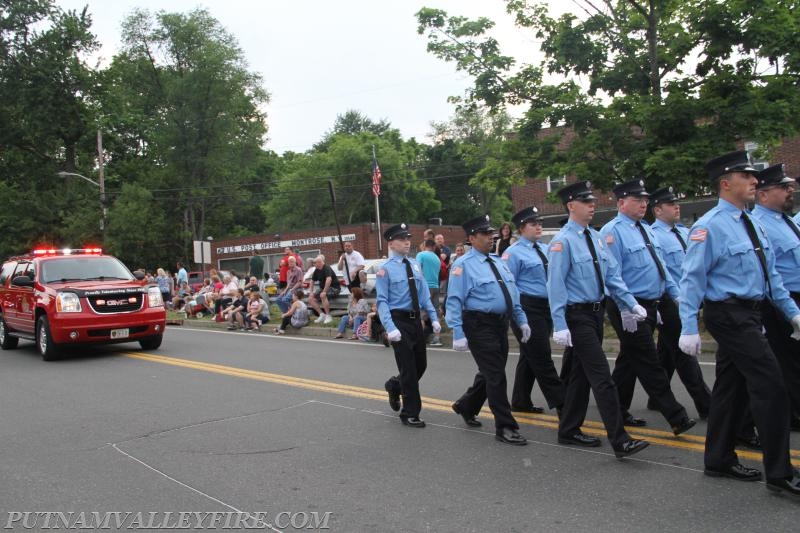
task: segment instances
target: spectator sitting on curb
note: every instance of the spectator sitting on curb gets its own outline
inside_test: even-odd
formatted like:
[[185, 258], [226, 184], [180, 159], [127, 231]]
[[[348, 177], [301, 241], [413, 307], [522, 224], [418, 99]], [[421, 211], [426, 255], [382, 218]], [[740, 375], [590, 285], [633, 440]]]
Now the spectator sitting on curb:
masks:
[[260, 291], [261, 287], [260, 287], [258, 279], [254, 276], [250, 276], [249, 280], [245, 286], [243, 290], [248, 291], [252, 292], [255, 291]]
[[214, 314], [215, 303], [217, 296], [212, 290], [204, 293], [198, 293], [195, 297], [195, 299], [187, 303], [186, 310], [188, 318], [202, 318], [205, 313], [213, 316]]
[[338, 332], [335, 338], [343, 338], [346, 329], [349, 325], [353, 330], [353, 334], [349, 339], [354, 340], [358, 339], [356, 333], [361, 323], [365, 320], [370, 308], [369, 304], [364, 298], [362, 289], [358, 287], [351, 288], [351, 298], [348, 307], [347, 313], [341, 317], [338, 328]]
[[231, 322], [227, 329], [232, 330], [240, 329], [244, 330], [244, 323], [243, 318], [247, 311], [249, 300], [245, 294], [243, 289], [237, 289], [237, 298], [228, 306], [222, 311], [223, 319]]
[[267, 302], [263, 299], [258, 291], [256, 290], [250, 292], [249, 301], [247, 309], [247, 313], [244, 318], [244, 322], [248, 330], [260, 331], [260, 326], [268, 322], [269, 322], [270, 316]]
[[192, 293], [190, 288], [188, 282], [182, 282], [176, 294], [172, 300], [172, 306], [173, 310], [178, 311], [184, 308], [187, 302], [192, 299]]
[[390, 345], [384, 328], [379, 317], [376, 304], [372, 304], [370, 311], [364, 321], [359, 327], [356, 334], [359, 341], [374, 343], [381, 339], [385, 347], [389, 347]]
[[[320, 254], [314, 260], [315, 269], [312, 275], [312, 291], [309, 298], [309, 304], [320, 316], [314, 323], [321, 323], [328, 324], [332, 322], [332, 317], [330, 314], [330, 299], [335, 297], [340, 293], [341, 289], [338, 278], [332, 268], [326, 264], [324, 255]], [[319, 288], [314, 292], [313, 289], [313, 284], [318, 284]]]
[[223, 280], [223, 286], [219, 291], [219, 299], [217, 302], [216, 310], [218, 317], [218, 321], [224, 321], [224, 319], [221, 315], [221, 311], [232, 303], [235, 297], [237, 296], [238, 286], [231, 276], [225, 276]]
[[279, 327], [274, 329], [274, 333], [278, 335], [283, 335], [287, 327], [291, 324], [292, 327], [299, 329], [308, 325], [309, 319], [309, 312], [307, 306], [302, 300], [305, 295], [303, 288], [298, 288], [293, 291], [292, 295], [293, 299], [291, 305], [287, 311], [281, 315], [282, 321]]
[[287, 285], [278, 295], [275, 300], [281, 312], [285, 313], [291, 304], [294, 291], [299, 288], [302, 288], [304, 273], [298, 265], [294, 256], [288, 257]]

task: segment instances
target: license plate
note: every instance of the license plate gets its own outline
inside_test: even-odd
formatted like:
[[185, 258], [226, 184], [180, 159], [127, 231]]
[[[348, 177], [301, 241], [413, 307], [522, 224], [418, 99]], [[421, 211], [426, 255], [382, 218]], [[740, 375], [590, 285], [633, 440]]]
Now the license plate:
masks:
[[113, 339], [118, 339], [125, 338], [129, 337], [129, 330], [128, 328], [125, 328], [121, 329], [114, 329], [110, 331], [110, 338]]

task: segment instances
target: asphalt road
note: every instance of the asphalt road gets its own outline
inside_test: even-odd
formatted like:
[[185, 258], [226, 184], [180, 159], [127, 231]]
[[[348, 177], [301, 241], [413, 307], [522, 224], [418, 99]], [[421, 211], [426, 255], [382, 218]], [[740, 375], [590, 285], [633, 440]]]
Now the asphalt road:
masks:
[[[422, 381], [424, 430], [403, 427], [388, 406], [382, 384], [396, 369], [391, 349], [348, 341], [170, 328], [160, 351], [144, 353], [134, 343], [77, 352], [61, 362], [42, 363], [30, 342], [0, 354], [0, 528], [25, 531], [24, 512], [153, 513], [156, 524], [171, 525], [168, 512], [243, 512], [261, 530], [293, 530], [289, 518], [311, 530], [316, 522], [332, 531], [595, 531], [798, 531], [800, 502], [768, 493], [763, 484], [706, 478], [702, 473], [702, 444], [706, 423], [700, 422], [686, 437], [673, 438], [663, 417], [647, 410], [639, 389], [632, 412], [649, 420], [647, 431], [631, 431], [658, 442], [634, 458], [616, 460], [605, 438], [603, 447], [589, 450], [557, 445], [553, 414], [519, 417], [528, 446], [512, 447], [495, 442], [491, 415], [484, 412], [482, 430], [468, 429], [448, 407], [471, 382], [476, 368], [470, 356], [445, 349], [430, 349], [428, 370]], [[800, 434], [792, 434], [794, 461], [800, 465]], [[679, 399], [695, 414], [682, 385], [674, 384]], [[750, 451], [741, 462], [758, 467], [758, 455]], [[713, 364], [702, 366], [710, 384], [713, 380]], [[604, 434], [597, 424], [587, 423], [587, 431]], [[592, 402], [588, 419], [600, 420]], [[33, 529], [46, 530], [41, 514]], [[545, 405], [537, 387], [535, 403]], [[517, 357], [509, 357], [509, 375]]]

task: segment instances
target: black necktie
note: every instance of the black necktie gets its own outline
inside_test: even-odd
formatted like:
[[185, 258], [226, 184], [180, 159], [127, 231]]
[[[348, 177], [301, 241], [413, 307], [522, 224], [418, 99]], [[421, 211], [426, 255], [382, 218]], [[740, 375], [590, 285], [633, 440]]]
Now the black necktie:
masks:
[[[769, 287], [769, 282], [766, 258], [762, 246], [752, 222], [746, 213], [742, 212], [741, 218], [744, 223], [748, 236], [750, 239], [758, 258], [764, 276], [765, 284]], [[771, 293], [771, 288], [769, 288], [770, 293]]]
[[649, 252], [657, 267], [661, 280], [666, 280], [666, 274], [664, 268], [659, 259], [643, 225], [637, 220], [636, 225], [642, 236]]
[[548, 262], [547, 258], [542, 251], [538, 243], [539, 242], [534, 242], [533, 245], [534, 250], [536, 251], [539, 256], [541, 260], [546, 274], [547, 274], [548, 270]]
[[800, 238], [800, 230], [798, 230], [797, 224], [795, 224], [793, 220], [784, 213], [782, 213], [782, 217], [785, 222], [792, 230], [797, 237], [799, 240]]
[[675, 235], [681, 246], [684, 252], [686, 252], [687, 248], [687, 246], [680, 234], [680, 231], [675, 227], [674, 226], [671, 230]]
[[420, 315], [420, 310], [418, 294], [415, 277], [409, 260], [404, 257], [402, 261], [405, 265], [408, 281], [410, 294], [412, 302], [413, 311], [418, 318]]
[[512, 300], [509, 292], [505, 282], [501, 276], [494, 262], [491, 258], [487, 256], [487, 261], [501, 289], [506, 303], [507, 311], [508, 316], [511, 317], [513, 308]]
[[595, 248], [593, 242], [590, 232], [587, 227], [584, 231], [585, 238], [592, 258], [600, 291], [600, 300], [604, 299], [604, 292], [605, 288], [602, 271], [599, 263], [597, 253]]

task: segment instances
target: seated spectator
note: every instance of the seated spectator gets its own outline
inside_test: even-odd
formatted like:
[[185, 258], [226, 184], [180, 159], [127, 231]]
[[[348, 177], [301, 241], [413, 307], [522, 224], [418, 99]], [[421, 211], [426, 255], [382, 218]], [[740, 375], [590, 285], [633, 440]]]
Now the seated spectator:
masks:
[[294, 291], [299, 288], [302, 288], [304, 274], [301, 268], [297, 264], [295, 256], [290, 256], [287, 260], [288, 264], [286, 285], [279, 293], [275, 300], [276, 303], [282, 312], [286, 312], [291, 304]]
[[257, 292], [261, 290], [258, 279], [254, 276], [250, 276], [249, 280], [245, 286], [243, 290], [251, 292], [255, 291]]
[[379, 317], [376, 304], [372, 304], [371, 309], [363, 323], [359, 327], [356, 333], [357, 339], [366, 342], [374, 343], [381, 339], [386, 347], [390, 345]]
[[190, 300], [192, 296], [192, 293], [188, 283], [188, 282], [183, 281], [176, 294], [172, 300], [172, 304], [173, 310], [180, 310], [184, 308], [186, 304], [186, 302]]
[[206, 312], [210, 315], [214, 315], [215, 311], [215, 304], [217, 297], [213, 291], [202, 293], [195, 294], [194, 300], [190, 300], [185, 307], [187, 316], [189, 318], [202, 318]]
[[309, 321], [309, 312], [307, 306], [302, 300], [305, 294], [303, 289], [296, 289], [292, 294], [292, 303], [288, 310], [281, 315], [282, 321], [280, 326], [273, 331], [278, 335], [283, 335], [287, 327], [291, 324], [294, 328], [299, 329], [307, 325]]
[[218, 316], [217, 321], [225, 321], [221, 314], [222, 309], [228, 307], [234, 300], [237, 296], [239, 288], [231, 276], [226, 276], [223, 280], [223, 286], [219, 291], [219, 299], [216, 305], [216, 312]]
[[260, 331], [260, 326], [268, 322], [269, 322], [270, 316], [267, 302], [263, 299], [258, 291], [256, 290], [250, 292], [248, 305], [244, 321], [247, 330], [251, 330]]
[[222, 316], [224, 321], [230, 321], [230, 324], [227, 329], [230, 330], [234, 330], [239, 329], [244, 330], [244, 324], [243, 317], [247, 312], [249, 300], [245, 294], [243, 289], [236, 289], [236, 298], [226, 307], [222, 311]]
[[[324, 255], [320, 254], [314, 260], [315, 269], [312, 275], [312, 291], [309, 297], [309, 304], [320, 316], [314, 323], [321, 323], [328, 324], [332, 322], [332, 317], [330, 314], [330, 300], [338, 295], [341, 289], [339, 281], [335, 273], [331, 267], [326, 264]], [[313, 285], [318, 285], [316, 291]]]
[[355, 287], [351, 289], [351, 297], [348, 306], [347, 314], [343, 315], [340, 320], [338, 328], [338, 332], [335, 338], [343, 338], [347, 327], [350, 326], [353, 331], [353, 335], [349, 338], [356, 341], [357, 337], [356, 332], [361, 324], [366, 318], [370, 308], [369, 304], [363, 296], [363, 290], [359, 287]]

